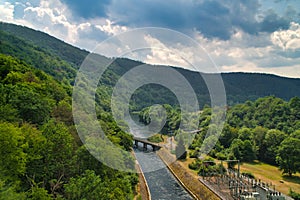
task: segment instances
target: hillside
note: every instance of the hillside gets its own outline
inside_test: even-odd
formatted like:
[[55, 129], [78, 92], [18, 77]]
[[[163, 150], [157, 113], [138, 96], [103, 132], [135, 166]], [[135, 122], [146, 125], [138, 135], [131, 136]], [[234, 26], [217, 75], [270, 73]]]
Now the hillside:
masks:
[[[11, 55], [21, 60], [25, 60], [30, 64], [37, 68], [42, 70], [59, 80], [68, 79], [72, 85], [77, 70], [88, 53], [87, 51], [79, 49], [42, 32], [33, 30], [25, 27], [4, 23], [0, 23], [0, 38], [1, 44], [0, 49], [0, 53]], [[300, 79], [294, 79], [265, 74], [251, 73], [223, 73], [222, 76], [226, 91], [228, 104], [232, 105], [238, 103], [244, 102], [247, 100], [254, 100], [260, 97], [272, 95], [287, 100], [295, 96], [300, 96]], [[147, 93], [141, 89], [135, 93], [134, 98], [136, 102], [132, 102], [132, 109], [138, 110], [153, 103], [167, 103], [176, 104], [176, 100], [169, 91], [162, 87], [153, 86], [145, 86]], [[106, 75], [101, 82], [111, 87], [115, 84], [119, 77], [132, 68], [143, 63], [124, 58], [120, 58], [115, 60], [107, 71]], [[210, 102], [208, 92], [204, 82], [199, 73], [194, 72], [179, 68], [175, 68], [186, 77], [193, 87], [197, 94], [200, 102], [202, 102], [201, 106]], [[160, 96], [157, 100], [153, 96]]]
[[4, 23], [0, 23], [0, 30], [5, 31], [5, 32], [13, 35], [30, 42], [32, 45], [37, 46], [52, 53], [54, 55], [59, 57], [63, 60], [67, 61], [68, 62], [74, 66], [75, 68], [79, 66], [86, 56], [87, 56], [88, 52], [72, 46], [47, 34], [42, 32], [38, 31], [22, 26], [20, 26], [12, 24]]
[[[56, 199], [98, 199], [99, 195], [104, 199], [132, 199], [136, 193], [137, 175], [133, 173], [127, 173], [115, 170], [105, 165], [94, 158], [82, 143], [77, 133], [72, 114], [72, 84], [77, 70], [70, 61], [63, 60], [59, 55], [46, 48], [38, 46], [34, 43], [1, 30], [0, 32], [0, 143], [0, 199], [16, 199], [20, 200], [31, 199], [41, 199], [45, 200]], [[118, 128], [109, 113], [102, 111], [101, 114], [107, 117], [99, 120], [107, 136], [118, 149], [131, 150], [132, 136]], [[119, 166], [129, 167], [134, 165], [133, 157], [126, 157], [123, 162], [118, 162]], [[103, 156], [121, 158], [125, 155], [110, 151]], [[95, 138], [88, 137], [84, 139], [96, 142], [102, 142]], [[94, 143], [95, 151], [99, 151], [99, 143]]]
[[[104, 199], [132, 199], [136, 191], [137, 177], [134, 173], [121, 172], [108, 167], [101, 163], [92, 156], [82, 144], [76, 131], [72, 116], [72, 89], [77, 71], [88, 52], [72, 46], [47, 34], [24, 27], [5, 23], [0, 23], [0, 161], [0, 196], [6, 199], [80, 199], [84, 198], [96, 200], [100, 193]], [[299, 114], [300, 106], [300, 79], [294, 79], [265, 74], [249, 73], [223, 73], [222, 76], [226, 90], [228, 103], [234, 106], [229, 106], [225, 127], [215, 148], [211, 153], [211, 157], [237, 159], [245, 161], [252, 161], [256, 159], [273, 164], [284, 164], [285, 154], [281, 155], [278, 162], [274, 150], [280, 145], [282, 150], [299, 143], [299, 135], [300, 119]], [[143, 63], [124, 58], [118, 58], [108, 68], [99, 82], [98, 88], [96, 92], [96, 102], [97, 116], [100, 124], [109, 140], [120, 149], [130, 151], [132, 144], [132, 136], [120, 129], [111, 114], [110, 104], [113, 87], [121, 76], [134, 67]], [[130, 105], [132, 110], [139, 111], [143, 108], [156, 103], [165, 103], [174, 105], [178, 103], [174, 95], [168, 89], [155, 84], [144, 86], [135, 91]], [[179, 68], [174, 68], [184, 76], [189, 81], [196, 92], [202, 106], [209, 103], [209, 95], [201, 74]], [[190, 155], [196, 155], [202, 143], [211, 118], [211, 109], [206, 107], [199, 117], [201, 131], [190, 146]], [[167, 106], [172, 112], [165, 130], [174, 129], [179, 126], [180, 114], [176, 107]], [[123, 167], [132, 167], [134, 163], [133, 159], [109, 150], [103, 158], [115, 157], [124, 157], [124, 162], [116, 163]], [[93, 141], [92, 146], [97, 152], [102, 143], [91, 135], [84, 139]], [[83, 123], [82, 129], [87, 132], [88, 125]], [[110, 60], [101, 55], [101, 59]], [[148, 65], [150, 67], [168, 67]], [[214, 73], [206, 76], [216, 76]], [[140, 79], [145, 78], [141, 74]], [[241, 102], [247, 103], [235, 105]]]

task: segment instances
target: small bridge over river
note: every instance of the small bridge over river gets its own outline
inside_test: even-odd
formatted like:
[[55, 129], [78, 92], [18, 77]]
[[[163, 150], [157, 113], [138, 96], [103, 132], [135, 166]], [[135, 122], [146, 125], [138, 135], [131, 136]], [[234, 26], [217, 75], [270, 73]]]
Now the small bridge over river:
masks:
[[144, 138], [139, 138], [135, 137], [133, 138], [134, 140], [134, 148], [138, 148], [138, 143], [142, 143], [143, 145], [143, 149], [146, 150], [147, 150], [147, 147], [150, 146], [151, 146], [153, 151], [159, 150], [162, 147], [159, 144], [153, 143]]

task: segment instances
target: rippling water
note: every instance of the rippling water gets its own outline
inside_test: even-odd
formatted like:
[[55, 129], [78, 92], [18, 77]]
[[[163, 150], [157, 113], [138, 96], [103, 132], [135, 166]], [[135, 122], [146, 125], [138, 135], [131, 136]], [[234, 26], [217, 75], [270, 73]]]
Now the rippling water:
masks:
[[[150, 190], [151, 198], [154, 200], [171, 200], [169, 199], [176, 200], [188, 200], [193, 199], [185, 189], [180, 185], [176, 179], [172, 174], [166, 167], [159, 157], [153, 152], [145, 152], [141, 153], [141, 150], [135, 149], [137, 159], [143, 171], [148, 171], [144, 173], [144, 174]], [[150, 170], [154, 168], [159, 169], [154, 171]]]
[[[155, 153], [151, 151], [145, 152], [141, 150], [142, 148], [134, 150], [138, 161], [141, 167], [149, 187], [152, 200], [189, 200], [193, 199], [189, 194], [179, 183], [169, 170], [167, 168], [161, 159]], [[143, 135], [137, 127], [131, 126], [131, 131], [135, 136], [142, 137]]]

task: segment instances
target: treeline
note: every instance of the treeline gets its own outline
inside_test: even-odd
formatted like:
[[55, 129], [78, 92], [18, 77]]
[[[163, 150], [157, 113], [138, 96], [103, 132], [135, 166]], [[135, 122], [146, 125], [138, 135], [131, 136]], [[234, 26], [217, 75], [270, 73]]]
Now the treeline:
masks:
[[[257, 160], [277, 166], [281, 169], [283, 173], [290, 175], [300, 171], [300, 114], [300, 97], [295, 97], [287, 101], [281, 99], [273, 96], [260, 98], [255, 101], [249, 101], [234, 106], [228, 107], [225, 125], [219, 137], [217, 133], [217, 126], [211, 123], [211, 119], [212, 115], [211, 108], [205, 106], [200, 114], [193, 114], [192, 119], [200, 121], [198, 127], [191, 127], [191, 130], [199, 130], [191, 144], [189, 145], [190, 157], [196, 158], [200, 156], [203, 144], [215, 141], [217, 143], [209, 154], [211, 157], [223, 160], [228, 159], [233, 160], [237, 159], [243, 162], [250, 162]], [[178, 108], [173, 108], [168, 105], [164, 105], [167, 112], [167, 122], [161, 132], [167, 134], [173, 133], [187, 137], [188, 134], [179, 129], [179, 124], [182, 117]], [[150, 123], [149, 113], [150, 109], [146, 108], [140, 112], [140, 120], [146, 124]], [[217, 134], [212, 134], [206, 139], [206, 135], [209, 128]], [[152, 119], [159, 121], [159, 117]]]
[[[89, 52], [74, 47], [47, 34], [21, 26], [0, 22], [0, 52], [7, 55], [10, 55], [21, 60], [25, 60], [28, 64], [49, 74], [58, 80], [67, 82], [73, 85], [77, 70]], [[220, 75], [223, 80], [226, 92], [228, 105], [234, 105], [238, 103], [243, 103], [248, 100], [255, 100], [261, 97], [273, 95], [286, 101], [295, 96], [300, 96], [300, 80], [275, 76], [275, 75], [251, 73], [225, 73]], [[139, 111], [146, 107], [156, 104], [169, 104], [173, 106], [178, 106], [178, 102], [174, 94], [166, 88], [155, 84], [148, 84], [135, 91], [130, 102], [130, 109], [133, 111]], [[137, 66], [145, 64], [140, 62], [124, 58], [117, 58], [114, 60], [102, 56], [103, 61], [112, 62], [104, 74], [100, 83], [105, 86], [109, 93], [122, 75]], [[210, 104], [210, 98], [207, 86], [204, 79], [210, 79], [214, 76], [219, 76], [219, 74], [207, 74], [190, 71], [180, 68], [173, 68], [183, 75], [193, 88], [202, 107], [206, 104]], [[153, 66], [149, 65], [149, 68], [163, 68], [168, 66]], [[141, 74], [137, 78], [144, 80], [146, 75]]]
[[[107, 199], [133, 199], [136, 185], [138, 181], [136, 174], [122, 172], [109, 168], [94, 158], [82, 144], [78, 136], [73, 122], [71, 100], [71, 86], [64, 82], [58, 82], [44, 72], [34, 68], [25, 62], [10, 56], [0, 54], [0, 199]], [[106, 133], [116, 146], [127, 150], [131, 148], [132, 141], [130, 136], [119, 129], [108, 113], [102, 113], [103, 117], [100, 121], [108, 131]], [[135, 163], [132, 158], [131, 164]]]
[[[23, 27], [4, 23], [0, 23], [0, 73], [0, 121], [4, 138], [0, 140], [4, 144], [0, 148], [2, 155], [10, 154], [6, 159], [13, 158], [8, 163], [20, 163], [20, 170], [5, 173], [1, 173], [0, 196], [18, 195], [23, 198], [37, 198], [42, 195], [60, 198], [79, 199], [85, 197], [92, 199], [101, 192], [104, 199], [127, 199], [133, 196], [133, 188], [137, 180], [135, 175], [116, 171], [106, 167], [93, 158], [83, 146], [77, 134], [73, 123], [71, 105], [71, 95], [77, 69], [88, 53], [77, 48], [73, 47], [46, 34]], [[220, 138], [211, 140], [219, 140], [210, 155], [221, 159], [234, 158], [246, 161], [257, 159], [273, 164], [283, 166], [286, 161], [279, 158], [284, 154], [293, 155], [297, 153], [297, 148], [290, 149], [284, 148], [290, 145], [298, 147], [299, 111], [299, 98], [288, 99], [294, 96], [300, 96], [300, 80], [278, 77], [273, 75], [238, 73], [222, 74], [229, 104], [226, 123]], [[96, 104], [97, 116], [103, 129], [110, 140], [124, 150], [130, 149], [132, 142], [132, 137], [125, 133], [117, 126], [112, 117], [110, 108], [112, 91], [119, 78], [131, 69], [143, 63], [123, 58], [117, 58], [105, 72], [100, 80], [96, 94]], [[143, 86], [133, 93], [130, 103], [130, 111], [137, 111], [154, 104], [172, 104], [163, 106], [167, 109], [167, 122], [163, 129], [163, 133], [177, 134], [181, 119], [188, 121], [185, 116], [181, 116], [175, 95], [166, 88], [155, 84]], [[197, 157], [209, 126], [215, 127], [211, 122], [211, 109], [205, 105], [202, 113], [193, 113], [190, 130], [201, 129], [190, 146], [190, 156]], [[207, 87], [200, 74], [179, 68], [175, 70], [183, 74], [193, 87], [200, 103], [204, 104], [210, 102]], [[149, 109], [145, 108], [140, 114], [142, 122], [149, 123]], [[267, 97], [257, 100], [257, 98], [267, 96], [272, 94], [281, 98]], [[102, 56], [103, 63], [113, 61]], [[18, 146], [8, 151], [9, 145]], [[15, 135], [10, 142], [8, 135]], [[5, 169], [10, 170], [9, 165], [3, 165]], [[239, 106], [234, 104], [247, 101]], [[61, 140], [65, 141], [66, 145], [59, 142]], [[143, 80], [145, 76], [136, 77]], [[164, 117], [157, 112], [159, 118]], [[63, 156], [70, 159], [67, 162]]]

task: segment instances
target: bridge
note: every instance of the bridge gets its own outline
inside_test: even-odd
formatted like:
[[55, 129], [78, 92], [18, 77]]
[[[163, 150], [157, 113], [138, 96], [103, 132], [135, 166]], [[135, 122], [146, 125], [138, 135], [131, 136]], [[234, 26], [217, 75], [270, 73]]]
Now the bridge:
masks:
[[159, 150], [161, 147], [161, 146], [155, 143], [153, 143], [143, 138], [139, 138], [135, 137], [133, 138], [134, 140], [134, 148], [138, 148], [138, 143], [142, 143], [143, 145], [143, 149], [146, 150], [147, 150], [147, 146], [151, 146], [153, 151]]

